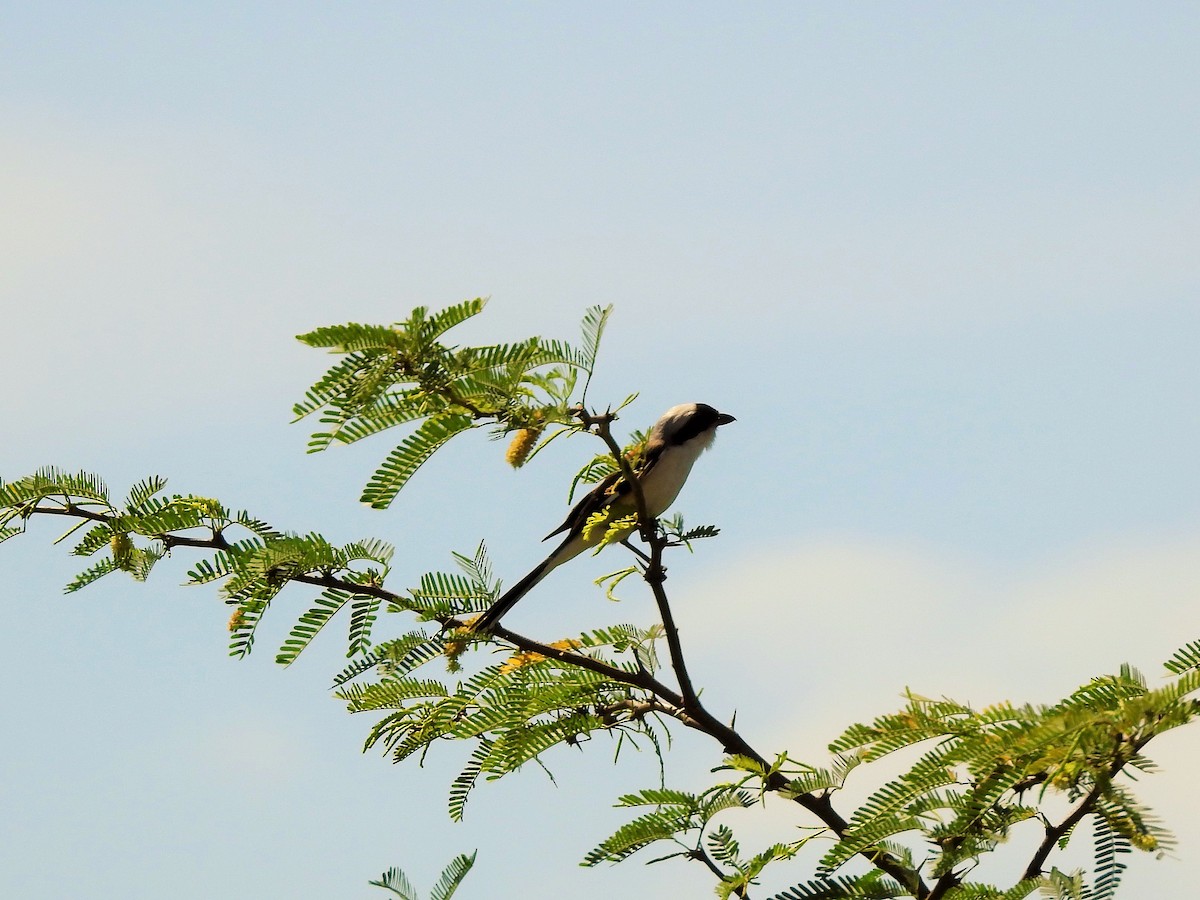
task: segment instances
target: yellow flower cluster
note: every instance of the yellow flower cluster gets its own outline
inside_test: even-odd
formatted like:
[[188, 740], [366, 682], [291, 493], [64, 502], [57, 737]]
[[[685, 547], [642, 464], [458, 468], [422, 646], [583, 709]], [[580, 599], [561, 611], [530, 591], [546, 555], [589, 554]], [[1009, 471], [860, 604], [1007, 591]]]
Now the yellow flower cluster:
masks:
[[518, 468], [523, 465], [537, 441], [543, 429], [539, 427], [527, 427], [517, 430], [514, 434], [506, 453], [506, 460], [511, 467]]
[[[499, 669], [500, 673], [507, 673], [538, 662], [545, 660], [546, 656], [535, 651], [521, 651], [516, 653], [503, 663]], [[581, 647], [583, 643], [574, 639], [563, 639], [547, 645], [555, 649], [565, 651], [572, 651]]]
[[543, 660], [547, 657], [539, 653], [530, 651], [522, 651], [513, 655], [500, 666], [499, 673], [507, 673], [535, 663]]

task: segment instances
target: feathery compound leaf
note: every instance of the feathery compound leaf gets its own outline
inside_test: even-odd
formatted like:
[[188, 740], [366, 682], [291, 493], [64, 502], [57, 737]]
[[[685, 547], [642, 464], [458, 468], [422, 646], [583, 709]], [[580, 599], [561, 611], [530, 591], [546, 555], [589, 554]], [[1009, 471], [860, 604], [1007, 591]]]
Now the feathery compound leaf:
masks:
[[822, 872], [830, 873], [856, 856], [870, 849], [883, 846], [887, 839], [899, 834], [920, 829], [923, 823], [917, 817], [902, 815], [888, 815], [875, 818], [861, 828], [845, 834], [831, 850], [827, 852], [820, 862], [820, 868]]
[[358, 378], [366, 360], [362, 354], [352, 354], [346, 359], [336, 364], [328, 370], [324, 376], [306, 392], [304, 401], [293, 405], [294, 423], [331, 403], [336, 396], [349, 393], [351, 387]]
[[355, 595], [344, 590], [331, 588], [324, 591], [311, 608], [301, 615], [276, 655], [276, 663], [286, 666], [290, 665], [311, 642], [329, 620], [341, 610]]
[[394, 449], [365, 487], [361, 500], [376, 508], [386, 508], [425, 460], [455, 434], [491, 419], [500, 434], [527, 428], [538, 435], [550, 423], [574, 427], [570, 400], [580, 371], [590, 374], [609, 310], [591, 309], [584, 321], [585, 350], [577, 351], [562, 342], [531, 338], [522, 342], [481, 347], [455, 348], [438, 343], [438, 337], [483, 310], [486, 300], [477, 297], [431, 315], [426, 307], [416, 307], [406, 321], [390, 326], [351, 324], [323, 327], [298, 337], [302, 342], [348, 355], [324, 375], [293, 408], [297, 419], [322, 409], [323, 430], [312, 435], [309, 452], [324, 450], [335, 440], [348, 444], [421, 419], [417, 430]]
[[702, 525], [687, 530], [680, 534], [679, 539], [686, 544], [694, 540], [715, 537], [721, 533], [719, 527], [708, 525]]
[[475, 589], [485, 593], [497, 590], [490, 560], [487, 551], [486, 543], [481, 540], [472, 556], [468, 556], [454, 551], [452, 555], [459, 567], [470, 579]]
[[115, 559], [109, 558], [102, 560], [79, 573], [64, 589], [64, 593], [73, 593], [90, 584], [102, 577], [112, 572], [121, 570], [121, 567]]
[[530, 724], [524, 728], [507, 730], [496, 742], [495, 753], [499, 772], [512, 772], [559, 744], [575, 741], [581, 736], [603, 727], [605, 723], [598, 716], [582, 713], [563, 716], [553, 721]]
[[1006, 891], [996, 895], [996, 900], [1024, 900], [1038, 890], [1042, 883], [1042, 879], [1038, 878], [1024, 879]]
[[579, 350], [578, 359], [579, 367], [590, 373], [594, 366], [603, 333], [613, 309], [611, 304], [604, 307], [597, 306], [591, 307], [587, 310], [581, 324], [582, 334], [582, 344]]
[[233, 516], [232, 521], [264, 539], [275, 539], [283, 537], [283, 533], [267, 523], [254, 517], [243, 511], [239, 511]]
[[914, 778], [911, 773], [884, 785], [868, 798], [852, 817], [849, 824], [849, 831], [853, 832], [870, 827], [876, 821], [894, 816], [906, 810], [916, 800], [942, 787], [955, 783], [958, 777], [951, 768], [942, 765], [927, 767], [925, 772]]
[[910, 897], [912, 894], [891, 878], [886, 876], [878, 869], [865, 875], [836, 877], [812, 881], [798, 885], [780, 894], [775, 895], [771, 900], [892, 900], [896, 898]]
[[421, 577], [419, 587], [410, 589], [408, 602], [404, 605], [432, 616], [443, 615], [456, 615], [461, 613], [478, 611], [486, 606], [494, 596], [492, 592], [481, 592], [466, 577], [443, 573], [427, 573]]
[[102, 548], [108, 547], [117, 534], [128, 541], [127, 533], [123, 530], [114, 527], [108, 523], [102, 523], [90, 527], [72, 550], [73, 555], [82, 556], [90, 556]]
[[1190, 669], [1200, 668], [1200, 640], [1190, 642], [1175, 652], [1171, 659], [1164, 663], [1165, 669], [1174, 674], [1181, 674]]
[[377, 509], [387, 508], [407, 482], [425, 461], [438, 449], [456, 435], [472, 427], [473, 422], [469, 416], [458, 414], [445, 414], [426, 420], [419, 429], [403, 441], [387, 458], [374, 475], [361, 496], [361, 501]]
[[386, 889], [402, 900], [420, 900], [418, 894], [405, 875], [398, 867], [392, 867], [381, 875], [379, 879], [370, 881], [370, 885]]
[[666, 809], [640, 817], [624, 825], [585, 856], [582, 865], [591, 867], [603, 862], [620, 862], [642, 849], [660, 841], [673, 841], [676, 835], [699, 827], [693, 816]]
[[43, 467], [33, 474], [12, 482], [0, 482], [0, 507], [12, 507], [51, 497], [69, 499], [78, 498], [102, 504], [111, 508], [107, 487], [98, 476], [86, 472], [70, 473], [55, 467]]
[[438, 882], [431, 891], [430, 900], [450, 900], [475, 863], [477, 851], [469, 855], [461, 854], [451, 861], [443, 872]]
[[431, 316], [422, 331], [423, 336], [429, 340], [436, 338], [466, 320], [482, 312], [488, 302], [488, 298], [474, 298], [448, 307]]
[[945, 734], [954, 732], [954, 725], [968, 720], [974, 714], [970, 708], [948, 700], [935, 701], [909, 694], [909, 705], [899, 713], [880, 716], [870, 725], [856, 724], [847, 729], [845, 733], [830, 745], [831, 752], [838, 753], [861, 752], [865, 761], [871, 761], [899, 749]]
[[736, 839], [732, 830], [727, 825], [719, 825], [705, 837], [710, 855], [719, 862], [732, 867], [737, 866], [741, 855], [740, 844]]
[[1091, 900], [1110, 900], [1115, 896], [1125, 865], [1118, 858], [1118, 854], [1129, 854], [1133, 848], [1125, 835], [1116, 833], [1104, 815], [1093, 815], [1095, 860]]
[[789, 792], [797, 795], [838, 790], [842, 788], [849, 773], [864, 762], [860, 755], [838, 755], [829, 769], [813, 768], [794, 777], [788, 783]]
[[576, 491], [581, 484], [588, 485], [597, 484], [608, 478], [616, 477], [619, 473], [619, 468], [611, 454], [606, 453], [595, 457], [581, 468], [574, 477], [569, 488], [567, 502], [571, 503], [574, 499]]
[[429, 415], [439, 408], [430, 404], [420, 391], [412, 390], [385, 394], [368, 406], [357, 410], [329, 414], [321, 419], [323, 423], [337, 425], [335, 429], [327, 433], [314, 434], [308, 452], [323, 449], [334, 439], [344, 444], [351, 444], [389, 429], [401, 426]]
[[347, 703], [347, 708], [352, 712], [373, 711], [383, 709], [405, 709], [411, 701], [432, 698], [444, 698], [450, 695], [445, 685], [435, 679], [389, 678], [376, 683], [367, 685], [354, 684], [339, 692], [336, 696]]
[[464, 819], [466, 802], [480, 775], [486, 762], [492, 753], [494, 745], [492, 741], [480, 738], [466, 765], [452, 783], [449, 792], [448, 811], [452, 821], [458, 822]]
[[699, 812], [703, 806], [699, 795], [675, 789], [656, 788], [642, 790], [632, 794], [622, 795], [615, 805], [619, 807], [654, 806], [677, 806], [695, 812]]
[[360, 659], [351, 664], [335, 678], [334, 687], [342, 686], [370, 670], [377, 668], [386, 674], [397, 677], [406, 675], [430, 661], [442, 656], [445, 648], [442, 640], [420, 631], [414, 631], [395, 639], [380, 644]]
[[588, 309], [582, 322], [582, 346], [579, 351], [577, 365], [587, 373], [583, 389], [581, 402], [586, 403], [587, 392], [591, 381], [602, 335], [613, 307], [611, 305], [604, 307], [592, 307]]
[[244, 599], [238, 606], [231, 620], [230, 631], [229, 656], [241, 659], [249, 655], [252, 651], [257, 629], [265, 612], [269, 607], [271, 597]]
[[1038, 890], [1043, 883], [1041, 878], [1023, 880], [1013, 887], [1006, 890], [1002, 890], [996, 886], [982, 883], [960, 883], [946, 895], [957, 900], [1023, 900]]
[[251, 538], [234, 544], [224, 551], [218, 551], [209, 559], [201, 559], [188, 572], [187, 584], [204, 584], [226, 577], [233, 573], [242, 562], [241, 557], [251, 555], [266, 544], [258, 538]]
[[125, 502], [128, 509], [133, 513], [147, 511], [142, 508], [148, 499], [165, 488], [168, 479], [158, 476], [151, 476], [137, 483], [130, 491]]
[[315, 348], [327, 348], [335, 352], [349, 353], [374, 350], [386, 350], [399, 349], [403, 344], [397, 329], [390, 326], [348, 323], [341, 325], [319, 327], [309, 332], [297, 336], [297, 340]]
[[1085, 888], [1081, 872], [1066, 873], [1056, 868], [1043, 876], [1038, 886], [1042, 895], [1050, 900], [1084, 900]]
[[644, 629], [631, 624], [620, 624], [583, 633], [579, 638], [581, 647], [612, 647], [617, 653], [650, 644], [663, 636], [660, 628]]
[[347, 656], [355, 656], [368, 650], [371, 645], [370, 635], [377, 616], [381, 601], [381, 597], [358, 595], [352, 605]]
[[622, 796], [617, 805], [626, 807], [652, 805], [657, 807], [655, 811], [639, 817], [628, 823], [587, 854], [583, 862], [584, 866], [593, 866], [603, 861], [618, 862], [654, 843], [665, 840], [680, 843], [679, 836], [691, 832], [703, 833], [710, 820], [720, 812], [734, 808], [747, 808], [755, 804], [756, 798], [748, 792], [725, 785], [720, 785], [700, 795], [669, 789], [652, 789]]

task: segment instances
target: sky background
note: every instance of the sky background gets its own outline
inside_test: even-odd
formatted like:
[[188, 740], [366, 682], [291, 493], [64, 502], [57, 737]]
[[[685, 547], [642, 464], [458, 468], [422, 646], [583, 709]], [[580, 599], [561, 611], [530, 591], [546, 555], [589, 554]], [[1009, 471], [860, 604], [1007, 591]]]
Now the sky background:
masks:
[[[461, 440], [433, 461], [387, 513], [358, 506], [358, 490], [390, 446], [385, 440], [306, 457], [307, 427], [289, 424], [291, 406], [330, 360], [292, 338], [321, 324], [403, 320], [411, 308], [490, 295], [488, 311], [453, 334], [465, 344], [542, 334], [572, 339], [588, 305], [615, 304], [591, 396], [599, 403], [642, 392], [621, 423], [643, 428], [673, 403], [702, 399], [738, 417], [699, 464], [677, 508], [724, 533], [672, 564], [670, 582], [696, 680], [719, 716], [733, 713], [753, 745], [817, 761], [845, 725], [897, 708], [903, 688], [975, 702], [1049, 701], [1128, 660], [1158, 679], [1161, 661], [1200, 632], [1200, 393], [1196, 384], [1200, 279], [1200, 7], [1192, 3], [818, 4], [45, 3], [0, 5], [0, 293], [6, 385], [0, 395], [0, 477], [16, 478], [46, 464], [101, 472], [119, 496], [145, 474], [335, 542], [376, 535], [397, 544], [396, 589], [486, 538], [499, 575], [511, 584], [541, 557], [536, 541], [563, 517], [569, 473], [596, 449], [576, 440], [517, 473], [482, 435]], [[480, 848], [464, 897], [568, 896], [709, 896], [707, 873], [682, 862], [584, 870], [575, 863], [624, 819], [611, 800], [657, 780], [654, 760], [630, 756], [613, 768], [605, 742], [551, 756], [557, 787], [534, 770], [477, 791], [460, 826], [445, 815], [446, 790], [464, 755], [450, 747], [420, 768], [358, 753], [368, 726], [326, 695], [344, 645], [332, 634], [286, 671], [271, 652], [308, 597], [286, 592], [249, 662], [225, 658], [227, 608], [206, 588], [181, 589], [188, 555], [164, 563], [145, 586], [112, 577], [75, 596], [59, 593], [78, 568], [47, 522], [0, 548], [4, 741], [0, 741], [0, 897], [334, 898], [383, 896], [365, 882], [395, 864], [427, 888], [453, 854]], [[1168, 735], [1152, 754], [1166, 769], [1140, 787], [1182, 839], [1177, 860], [1132, 859], [1127, 896], [1179, 896], [1200, 878], [1200, 731]], [[623, 562], [606, 556], [557, 573], [512, 614], [512, 626], [547, 638], [610, 621], [649, 622], [650, 601], [631, 589], [615, 610], [588, 583]], [[672, 786], [702, 787], [720, 756], [711, 741], [681, 733], [668, 765]], [[764, 818], [785, 834], [810, 820], [772, 804]], [[767, 884], [779, 891], [805, 876], [782, 868]], [[780, 836], [749, 815], [746, 826], [764, 842]]]

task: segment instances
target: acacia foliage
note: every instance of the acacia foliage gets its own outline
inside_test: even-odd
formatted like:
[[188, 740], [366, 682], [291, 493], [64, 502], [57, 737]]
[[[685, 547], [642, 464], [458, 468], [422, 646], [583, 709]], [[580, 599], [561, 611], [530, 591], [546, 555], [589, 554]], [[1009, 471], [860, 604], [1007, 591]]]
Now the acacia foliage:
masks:
[[[429, 900], [450, 900], [474, 865], [476, 853], [458, 855], [448, 864], [429, 894]], [[377, 878], [368, 883], [385, 890], [400, 900], [422, 900], [405, 873], [398, 867], [391, 867]]]
[[[1009, 900], [1031, 896], [1103, 900], [1116, 896], [1128, 853], [1170, 851], [1171, 835], [1135, 797], [1130, 775], [1155, 771], [1144, 749], [1156, 736], [1194, 720], [1200, 683], [1200, 641], [1182, 647], [1166, 664], [1169, 680], [1153, 688], [1130, 666], [1093, 680], [1054, 705], [1001, 703], [979, 709], [950, 699], [908, 695], [902, 709], [850, 727], [830, 744], [831, 759], [818, 764], [757, 752], [744, 736], [704, 708], [691, 685], [661, 581], [661, 553], [718, 533], [712, 526], [686, 527], [680, 515], [657, 523], [642, 559], [603, 578], [609, 593], [628, 576], [642, 571], [659, 603], [661, 623], [616, 625], [558, 640], [536, 639], [500, 628], [485, 637], [461, 628], [500, 594], [484, 548], [455, 556], [457, 571], [427, 573], [408, 589], [392, 586], [392, 546], [372, 538], [336, 546], [320, 534], [287, 532], [207, 496], [165, 493], [166, 479], [152, 475], [116, 500], [99, 476], [50, 468], [0, 483], [0, 542], [19, 536], [33, 517], [68, 519], [74, 554], [91, 560], [65, 587], [72, 592], [118, 571], [143, 582], [163, 559], [177, 552], [194, 553], [188, 584], [217, 584], [230, 607], [230, 653], [250, 654], [259, 626], [286, 587], [293, 624], [275, 657], [289, 665], [336, 619], [344, 620], [348, 663], [333, 687], [350, 711], [377, 717], [366, 743], [398, 762], [460, 744], [461, 771], [449, 787], [449, 814], [460, 819], [472, 791], [483, 782], [564, 759], [561, 751], [607, 737], [617, 752], [645, 748], [659, 757], [661, 783], [618, 800], [634, 817], [584, 856], [584, 864], [614, 863], [653, 851], [655, 861], [679, 858], [699, 862], [713, 873], [718, 897], [748, 897], [766, 869], [793, 859], [809, 844], [822, 847], [817, 867], [776, 900], [910, 897]], [[362, 500], [385, 509], [431, 455], [451, 439], [479, 428], [514, 437], [508, 461], [522, 465], [556, 437], [592, 431], [605, 439], [606, 452], [585, 461], [570, 489], [628, 473], [637, 465], [640, 432], [622, 449], [607, 432], [615, 414], [590, 414], [583, 404], [609, 310], [588, 310], [579, 346], [539, 338], [472, 348], [446, 344], [445, 333], [483, 311], [478, 298], [436, 313], [418, 307], [405, 321], [385, 326], [351, 324], [315, 329], [299, 339], [340, 357], [293, 408], [297, 418], [318, 417], [310, 452], [406, 428], [363, 488]], [[717, 740], [723, 761], [711, 787], [698, 793], [668, 788], [663, 749], [681, 725]], [[728, 814], [756, 806], [768, 793], [795, 802], [803, 833], [756, 850], [743, 850]], [[971, 880], [975, 865], [1021, 831], [1038, 838], [1033, 857], [1014, 861], [1007, 884]], [[874, 762], [899, 752], [911, 761], [901, 775], [884, 779], [865, 801], [843, 814], [834, 807], [849, 779], [870, 778]], [[1071, 842], [1084, 822], [1090, 823], [1094, 862], [1087, 871], [1060, 871], [1049, 860]], [[403, 896], [412, 890], [397, 870], [376, 883]], [[452, 891], [466, 870], [459, 866], [445, 888]], [[499, 649], [499, 658], [472, 652]]]

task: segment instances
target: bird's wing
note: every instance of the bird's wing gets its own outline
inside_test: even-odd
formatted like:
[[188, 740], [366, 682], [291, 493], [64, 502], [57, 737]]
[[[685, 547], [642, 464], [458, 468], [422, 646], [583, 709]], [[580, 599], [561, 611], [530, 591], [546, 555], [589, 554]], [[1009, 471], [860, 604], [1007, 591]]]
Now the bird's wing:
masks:
[[[607, 476], [600, 482], [574, 506], [563, 523], [542, 540], [547, 540], [563, 532], [575, 533], [581, 531], [589, 518], [595, 513], [631, 494], [631, 485], [623, 479], [621, 472], [617, 471]], [[662, 454], [663, 445], [658, 445], [647, 450], [635, 474], [640, 479], [650, 472]]]

